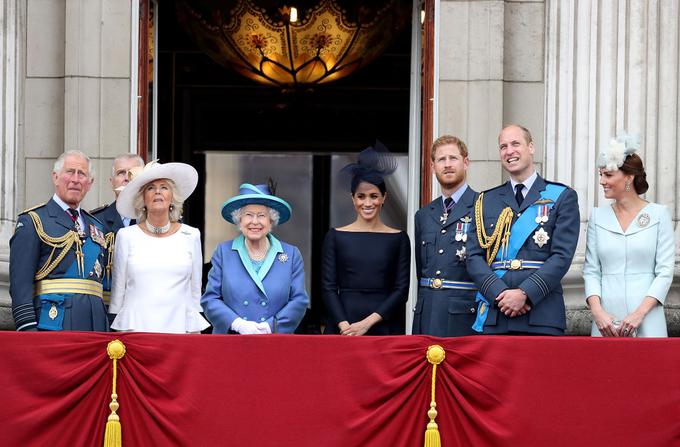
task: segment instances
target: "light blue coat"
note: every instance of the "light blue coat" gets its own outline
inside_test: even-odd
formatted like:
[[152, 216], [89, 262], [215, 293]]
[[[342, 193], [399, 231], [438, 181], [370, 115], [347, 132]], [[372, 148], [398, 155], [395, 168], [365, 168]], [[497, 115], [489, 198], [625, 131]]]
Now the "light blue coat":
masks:
[[[647, 296], [655, 298], [660, 303], [647, 314], [638, 330], [638, 337], [663, 337], [668, 335], [663, 307], [667, 293], [672, 283], [674, 264], [674, 237], [671, 219], [667, 208], [659, 204], [649, 203], [638, 213], [624, 233], [611, 206], [606, 206], [593, 209], [588, 223], [586, 257], [584, 269], [585, 291], [586, 297], [594, 295], [599, 296], [603, 307], [607, 312], [621, 320], [635, 310]], [[590, 333], [594, 336], [601, 336], [594, 322]]]
[[221, 243], [216, 249], [212, 257], [212, 267], [209, 273], [206, 290], [201, 299], [201, 304], [208, 319], [214, 327], [213, 333], [228, 333], [234, 320], [239, 317], [245, 320], [268, 323], [273, 332], [286, 333], [293, 333], [304, 316], [309, 300], [305, 287], [304, 270], [302, 256], [296, 247], [279, 241], [269, 233], [270, 249], [258, 274], [253, 268], [246, 249], [244, 236], [240, 235], [234, 240]]

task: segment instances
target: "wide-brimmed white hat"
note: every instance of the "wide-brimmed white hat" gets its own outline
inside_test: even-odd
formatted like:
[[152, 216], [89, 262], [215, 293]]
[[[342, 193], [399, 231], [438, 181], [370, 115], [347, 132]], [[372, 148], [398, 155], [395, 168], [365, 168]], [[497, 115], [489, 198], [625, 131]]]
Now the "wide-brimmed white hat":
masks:
[[146, 164], [143, 168], [135, 167], [129, 170], [130, 181], [120, 193], [116, 201], [116, 206], [118, 213], [125, 217], [132, 218], [137, 218], [134, 206], [134, 200], [135, 196], [143, 186], [155, 180], [162, 179], [169, 179], [174, 182], [178, 193], [182, 200], [186, 200], [194, 191], [198, 182], [198, 174], [195, 168], [185, 163], [167, 163], [163, 164], [153, 161]]

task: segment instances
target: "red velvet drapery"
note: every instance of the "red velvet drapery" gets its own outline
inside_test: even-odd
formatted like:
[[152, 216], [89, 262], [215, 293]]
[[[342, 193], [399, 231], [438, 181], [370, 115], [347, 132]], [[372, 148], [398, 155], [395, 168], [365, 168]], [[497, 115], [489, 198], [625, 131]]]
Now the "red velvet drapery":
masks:
[[119, 363], [118, 389], [124, 446], [421, 446], [428, 418], [431, 366], [424, 357], [428, 345], [441, 344], [447, 357], [437, 371], [437, 407], [442, 446], [680, 446], [680, 340], [642, 339], [615, 340], [566, 337], [473, 337], [446, 339], [418, 336], [384, 337], [296, 336], [238, 336], [60, 333], [19, 333], [1, 332], [0, 384], [2, 392], [0, 446], [101, 446], [111, 392], [111, 363], [106, 354], [106, 343], [117, 337], [125, 343], [128, 352]]

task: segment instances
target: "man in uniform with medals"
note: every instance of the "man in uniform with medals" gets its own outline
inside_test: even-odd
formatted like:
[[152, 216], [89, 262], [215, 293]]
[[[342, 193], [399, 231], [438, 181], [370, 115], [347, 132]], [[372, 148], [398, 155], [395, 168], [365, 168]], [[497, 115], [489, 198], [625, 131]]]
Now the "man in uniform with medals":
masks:
[[535, 172], [533, 161], [534, 147], [530, 130], [518, 125], [507, 125], [499, 134], [499, 147], [501, 163], [511, 180], [481, 194], [475, 205], [475, 218], [471, 229], [472, 235], [468, 244], [467, 269], [479, 289], [477, 296], [478, 309], [474, 329], [485, 334], [563, 335], [566, 328], [566, 318], [561, 279], [568, 271], [577, 245], [580, 221], [576, 192], [565, 185], [545, 180]]
[[58, 330], [107, 331], [109, 327], [106, 313], [102, 299], [103, 294], [102, 283], [104, 272], [106, 243], [103, 225], [94, 217], [80, 208], [80, 204], [91, 187], [93, 180], [90, 159], [83, 152], [72, 150], [61, 154], [54, 164], [52, 175], [55, 193], [48, 202], [23, 212], [19, 215], [14, 235], [10, 240], [10, 292], [14, 320], [17, 331]]
[[[110, 300], [110, 295], [113, 259], [113, 252], [116, 233], [122, 228], [136, 224], [135, 219], [124, 217], [119, 214], [116, 208], [116, 200], [110, 203], [90, 211], [90, 213], [103, 223], [107, 229], [105, 235], [108, 249], [103, 282], [104, 292], [104, 301], [107, 308]], [[109, 179], [116, 199], [122, 190], [129, 182], [130, 178], [129, 173], [131, 169], [136, 167], [143, 168], [145, 164], [143, 159], [139, 155], [131, 153], [125, 153], [117, 156], [113, 162], [111, 176]]]
[[474, 215], [474, 204], [478, 194], [466, 184], [466, 175], [469, 164], [468, 150], [464, 142], [457, 137], [445, 135], [437, 139], [433, 144], [431, 152], [431, 167], [441, 187], [442, 195], [418, 211], [415, 217], [415, 253], [417, 274], [419, 283], [417, 304], [415, 310], [412, 333], [439, 336], [460, 336], [476, 334], [471, 328], [475, 320], [476, 306], [475, 301], [476, 287], [466, 270], [467, 244], [471, 235], [469, 231]]

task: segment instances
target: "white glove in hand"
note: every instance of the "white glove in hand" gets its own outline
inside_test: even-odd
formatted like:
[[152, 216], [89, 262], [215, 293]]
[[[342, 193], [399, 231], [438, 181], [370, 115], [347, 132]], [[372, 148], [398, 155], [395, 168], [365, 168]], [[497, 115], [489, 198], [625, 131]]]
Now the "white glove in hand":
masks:
[[270, 327], [268, 323], [266, 322], [262, 322], [256, 325], [259, 331], [259, 333], [264, 334], [271, 334], [272, 332]]
[[232, 322], [231, 329], [238, 333], [246, 335], [249, 334], [256, 334], [261, 333], [258, 327], [258, 324], [252, 321], [247, 321], [239, 317]]

